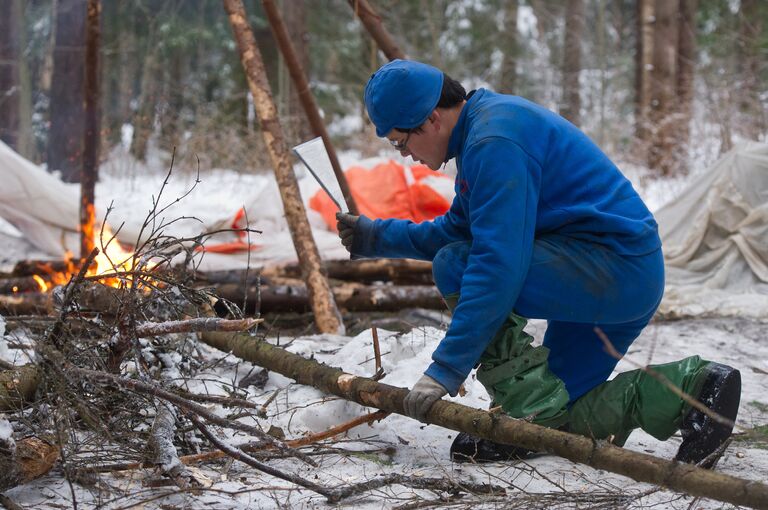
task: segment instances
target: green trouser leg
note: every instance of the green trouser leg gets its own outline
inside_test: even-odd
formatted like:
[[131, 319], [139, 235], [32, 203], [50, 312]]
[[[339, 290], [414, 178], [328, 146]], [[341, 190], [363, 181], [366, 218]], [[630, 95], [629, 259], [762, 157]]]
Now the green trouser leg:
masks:
[[[640, 428], [659, 440], [666, 440], [677, 431], [690, 406], [654, 377], [639, 369], [619, 374], [612, 380], [604, 382], [577, 400], [570, 409], [569, 431], [598, 439], [604, 439], [614, 435], [613, 443], [622, 446], [633, 429]], [[692, 356], [679, 361], [650, 367], [687, 394], [695, 397], [699, 394], [706, 375], [706, 367], [710, 362], [696, 356]]]
[[[533, 423], [554, 428], [559, 427], [568, 421], [567, 407], [569, 396], [563, 382], [549, 370], [547, 359], [549, 351], [545, 346], [532, 347], [533, 337], [523, 331], [528, 320], [511, 312], [480, 358], [480, 366], [477, 371], [477, 378], [482, 383], [497, 406], [501, 406], [505, 413], [514, 418], [529, 418]], [[446, 303], [451, 310], [455, 309], [459, 298], [458, 293], [444, 296]]]

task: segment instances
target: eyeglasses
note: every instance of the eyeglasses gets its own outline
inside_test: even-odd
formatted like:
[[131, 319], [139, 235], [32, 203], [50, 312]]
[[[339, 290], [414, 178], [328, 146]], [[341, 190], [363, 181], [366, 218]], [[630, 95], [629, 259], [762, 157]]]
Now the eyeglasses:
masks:
[[412, 130], [407, 132], [405, 139], [401, 142], [398, 140], [389, 140], [390, 144], [397, 150], [402, 152], [402, 151], [406, 150], [409, 139], [413, 132]]

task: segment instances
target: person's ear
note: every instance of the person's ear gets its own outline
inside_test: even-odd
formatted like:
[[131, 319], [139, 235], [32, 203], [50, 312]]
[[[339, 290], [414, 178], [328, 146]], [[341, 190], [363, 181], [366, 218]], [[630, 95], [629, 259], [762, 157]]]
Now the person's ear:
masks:
[[441, 117], [440, 112], [436, 109], [432, 111], [433, 112], [429, 115], [428, 120], [429, 122], [434, 125], [434, 126], [438, 132], [441, 125]]

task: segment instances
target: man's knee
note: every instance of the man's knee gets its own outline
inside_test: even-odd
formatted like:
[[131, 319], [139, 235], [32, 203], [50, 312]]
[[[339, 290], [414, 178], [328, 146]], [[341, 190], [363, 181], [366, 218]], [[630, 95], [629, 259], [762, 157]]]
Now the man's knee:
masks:
[[441, 294], [446, 295], [456, 293], [460, 291], [462, 276], [466, 267], [467, 261], [472, 243], [463, 241], [449, 244], [439, 250], [432, 261], [433, 265], [433, 278], [437, 287]]

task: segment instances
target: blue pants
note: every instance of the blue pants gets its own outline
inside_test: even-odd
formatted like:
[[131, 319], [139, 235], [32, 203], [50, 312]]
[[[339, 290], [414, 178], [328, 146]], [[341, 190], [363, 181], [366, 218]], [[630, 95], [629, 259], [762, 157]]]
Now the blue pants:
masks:
[[[603, 343], [594, 331], [597, 326], [602, 330], [619, 353], [624, 354], [652, 317], [662, 297], [664, 285], [664, 267], [661, 249], [644, 256], [622, 256], [601, 245], [556, 234], [550, 234], [536, 238], [530, 267], [519, 297], [512, 311], [526, 318], [547, 319], [548, 325], [544, 338], [544, 345], [549, 348], [549, 368], [564, 382], [572, 402], [608, 378], [619, 361], [605, 351]], [[472, 244], [468, 241], [449, 244], [438, 252], [433, 261], [433, 275], [436, 284], [443, 296], [460, 292], [462, 279]]]

